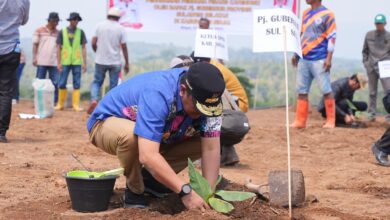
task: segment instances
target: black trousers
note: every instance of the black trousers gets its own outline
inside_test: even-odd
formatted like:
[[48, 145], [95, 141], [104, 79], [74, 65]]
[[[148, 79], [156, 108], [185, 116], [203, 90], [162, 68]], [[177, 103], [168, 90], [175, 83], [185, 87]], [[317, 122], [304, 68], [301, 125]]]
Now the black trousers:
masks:
[[5, 135], [7, 130], [9, 129], [10, 122], [12, 109], [12, 98], [15, 93], [17, 82], [16, 70], [20, 62], [20, 53], [11, 52], [10, 54], [0, 55], [0, 135]]
[[[343, 110], [343, 111], [348, 113], [349, 114], [355, 114], [355, 111], [349, 108], [348, 104], [346, 99], [342, 99], [336, 103], [337, 106]], [[353, 105], [354, 104], [358, 111], [366, 111], [367, 109], [367, 104], [366, 102], [358, 101], [352, 101]], [[344, 117], [343, 115], [337, 113], [337, 110], [336, 113], [336, 124], [345, 124]], [[322, 116], [326, 118], [326, 113], [325, 108], [321, 111]]]
[[379, 150], [388, 154], [390, 154], [390, 128], [388, 128], [379, 140], [375, 143], [379, 149]]

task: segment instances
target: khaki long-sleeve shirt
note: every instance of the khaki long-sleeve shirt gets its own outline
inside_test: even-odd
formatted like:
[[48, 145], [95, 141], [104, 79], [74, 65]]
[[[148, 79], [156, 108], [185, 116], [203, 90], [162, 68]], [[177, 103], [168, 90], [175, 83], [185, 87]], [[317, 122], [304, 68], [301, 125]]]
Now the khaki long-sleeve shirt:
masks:
[[390, 33], [385, 30], [384, 32], [378, 32], [376, 29], [367, 33], [365, 38], [362, 52], [363, 58], [363, 63], [366, 69], [368, 74], [374, 71], [379, 73], [378, 61], [390, 60]]

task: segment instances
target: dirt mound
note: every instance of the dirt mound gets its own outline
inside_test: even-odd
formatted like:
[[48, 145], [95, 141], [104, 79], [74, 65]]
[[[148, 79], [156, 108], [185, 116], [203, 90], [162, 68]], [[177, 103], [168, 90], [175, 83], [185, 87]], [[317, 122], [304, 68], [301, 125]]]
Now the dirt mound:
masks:
[[[119, 166], [118, 160], [89, 144], [86, 126], [87, 116], [85, 112], [74, 112], [70, 110], [55, 112], [54, 118], [38, 120], [24, 120], [17, 117], [17, 113], [33, 113], [33, 104], [29, 101], [23, 101], [14, 107], [11, 128], [7, 135], [11, 143], [0, 145], [0, 171], [2, 175], [0, 179], [0, 219], [178, 219], [288, 219], [288, 212], [285, 208], [270, 207], [266, 201], [259, 199], [234, 203], [235, 209], [230, 215], [223, 215], [210, 210], [203, 213], [199, 211], [187, 211], [175, 195], [162, 199], [150, 199], [151, 207], [147, 210], [121, 208], [121, 199], [125, 182], [123, 176], [118, 179], [115, 188], [115, 193], [111, 200], [109, 211], [97, 213], [79, 213], [71, 210], [71, 205], [63, 174], [68, 171], [81, 168], [70, 155], [74, 153], [90, 168], [97, 171], [109, 170]], [[312, 109], [308, 124], [305, 130], [291, 130], [292, 168], [302, 170], [305, 177], [306, 194], [314, 195], [319, 201], [293, 210], [293, 214], [296, 219], [390, 219], [390, 212], [386, 211], [390, 205], [389, 168], [378, 166], [370, 150], [371, 144], [381, 136], [388, 126], [381, 117], [378, 122], [368, 124], [367, 128], [353, 129], [339, 128], [328, 130], [320, 128], [324, 120]], [[286, 138], [284, 116], [284, 109], [270, 109], [248, 112], [252, 128], [247, 138], [236, 147], [241, 159], [240, 165], [221, 169], [223, 175], [232, 182], [227, 187], [231, 189], [243, 190], [244, 180], [249, 176], [256, 184], [266, 184], [270, 170], [285, 170], [287, 166]], [[186, 179], [186, 170], [179, 175]]]

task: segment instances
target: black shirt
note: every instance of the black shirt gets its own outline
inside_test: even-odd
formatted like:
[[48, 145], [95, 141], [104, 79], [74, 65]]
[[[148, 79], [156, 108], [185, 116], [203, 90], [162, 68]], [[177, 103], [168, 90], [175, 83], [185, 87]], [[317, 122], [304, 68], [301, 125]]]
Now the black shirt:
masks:
[[[69, 39], [71, 45], [73, 44], [74, 34], [76, 29], [72, 29], [68, 27], [67, 27]], [[62, 45], [63, 43], [63, 30], [62, 30], [60, 31], [59, 31], [56, 42], [58, 45]], [[84, 45], [88, 42], [87, 41], [84, 31], [80, 29], [81, 31], [81, 40], [80, 45]]]
[[[351, 101], [353, 100], [353, 96], [355, 91], [350, 88], [348, 83], [349, 79], [349, 77], [345, 77], [337, 80], [331, 83], [332, 91], [335, 100], [336, 106], [336, 114], [339, 114], [344, 116], [348, 114], [338, 107], [337, 103], [343, 99], [347, 99]], [[320, 112], [324, 110], [325, 108], [324, 102], [324, 98], [323, 97], [318, 106], [318, 111]]]

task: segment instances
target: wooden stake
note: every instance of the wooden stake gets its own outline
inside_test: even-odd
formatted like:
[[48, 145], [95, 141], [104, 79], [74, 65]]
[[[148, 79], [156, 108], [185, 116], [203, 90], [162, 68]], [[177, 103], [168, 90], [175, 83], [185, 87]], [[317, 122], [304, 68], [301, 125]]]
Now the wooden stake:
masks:
[[287, 52], [287, 41], [286, 30], [286, 26], [283, 26], [284, 46], [284, 54], [285, 74], [285, 86], [286, 92], [285, 90], [286, 98], [285, 96], [286, 102], [286, 123], [287, 143], [288, 164], [288, 193], [289, 213], [289, 218], [292, 219], [292, 208], [291, 187], [291, 157], [290, 153], [291, 151], [290, 147], [289, 118], [289, 102], [288, 81], [288, 73]]

